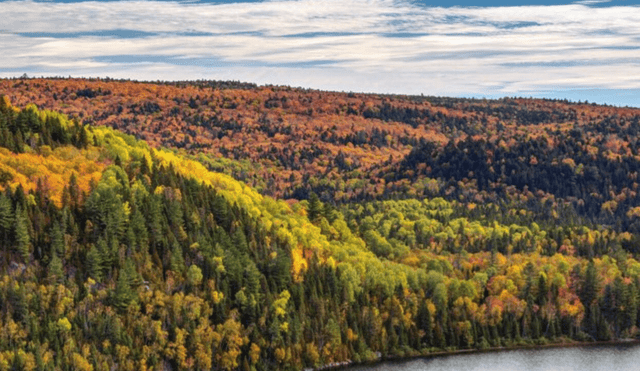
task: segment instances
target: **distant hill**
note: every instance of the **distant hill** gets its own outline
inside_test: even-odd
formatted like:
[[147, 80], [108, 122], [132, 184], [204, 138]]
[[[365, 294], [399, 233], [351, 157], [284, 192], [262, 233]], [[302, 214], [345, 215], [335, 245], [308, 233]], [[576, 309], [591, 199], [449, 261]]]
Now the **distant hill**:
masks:
[[149, 83], [77, 79], [0, 80], [0, 90], [18, 105], [33, 103], [42, 108], [58, 110], [86, 124], [112, 127], [145, 140], [151, 145], [179, 149], [198, 158], [212, 170], [224, 172], [255, 187], [263, 194], [281, 198], [307, 199], [311, 191], [330, 203], [417, 196], [440, 196], [449, 199], [511, 200], [513, 192], [530, 203], [544, 203], [552, 197], [554, 207], [568, 202], [576, 216], [591, 222], [615, 225], [617, 219], [624, 230], [638, 230], [628, 212], [640, 205], [635, 186], [639, 169], [637, 135], [640, 129], [640, 110], [552, 100], [522, 99], [483, 100], [434, 97], [392, 96], [328, 92], [272, 86], [262, 87], [238, 82], [205, 82]]

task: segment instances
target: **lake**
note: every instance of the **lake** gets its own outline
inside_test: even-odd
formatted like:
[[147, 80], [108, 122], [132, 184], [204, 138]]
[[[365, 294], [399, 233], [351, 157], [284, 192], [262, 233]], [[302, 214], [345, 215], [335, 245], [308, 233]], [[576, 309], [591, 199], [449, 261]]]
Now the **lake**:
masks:
[[514, 350], [444, 356], [417, 359], [395, 362], [384, 362], [377, 364], [351, 367], [348, 371], [628, 371], [635, 371], [640, 370], [640, 344], [632, 344], [578, 346], [574, 347]]

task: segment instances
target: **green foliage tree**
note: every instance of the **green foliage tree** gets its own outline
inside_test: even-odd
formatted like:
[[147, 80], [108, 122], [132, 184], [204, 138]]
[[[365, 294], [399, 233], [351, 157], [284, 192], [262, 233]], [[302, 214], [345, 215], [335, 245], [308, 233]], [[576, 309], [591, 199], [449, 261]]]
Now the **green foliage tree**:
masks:
[[13, 230], [14, 224], [14, 214], [11, 203], [11, 200], [7, 197], [4, 194], [0, 193], [0, 233], [2, 236], [2, 245], [6, 248], [10, 242], [9, 238]]
[[28, 262], [30, 256], [31, 240], [28, 227], [29, 219], [26, 210], [20, 205], [16, 206], [15, 219], [15, 225], [16, 247], [17, 253], [22, 257], [23, 261]]
[[139, 279], [133, 261], [128, 258], [122, 270], [120, 269], [114, 292], [113, 293], [113, 303], [116, 308], [124, 312], [136, 297], [133, 287]]
[[173, 245], [171, 252], [171, 257], [170, 262], [171, 270], [175, 272], [180, 274], [184, 272], [185, 268], [185, 264], [182, 247], [176, 242]]
[[99, 248], [94, 245], [91, 245], [87, 252], [86, 257], [86, 264], [88, 275], [96, 281], [99, 282], [102, 280], [103, 274], [103, 257], [101, 252]]
[[323, 210], [323, 206], [317, 195], [313, 191], [309, 197], [308, 216], [309, 220], [315, 223], [319, 222], [320, 217], [322, 216]]
[[48, 269], [49, 276], [53, 282], [54, 281], [61, 280], [63, 277], [63, 263], [59, 256], [57, 252], [52, 252], [52, 256], [49, 262]]
[[203, 277], [201, 269], [196, 265], [191, 265], [188, 270], [187, 273], [187, 279], [190, 285], [195, 289], [197, 289], [200, 284], [202, 283]]

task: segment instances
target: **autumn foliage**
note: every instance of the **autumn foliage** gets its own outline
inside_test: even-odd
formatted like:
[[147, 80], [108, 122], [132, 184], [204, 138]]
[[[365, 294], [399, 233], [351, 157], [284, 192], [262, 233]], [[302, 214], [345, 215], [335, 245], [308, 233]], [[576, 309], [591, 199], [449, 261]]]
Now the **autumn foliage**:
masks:
[[205, 82], [160, 84], [90, 80], [0, 80], [0, 223], [0, 369], [111, 369], [250, 370], [293, 369], [453, 350], [637, 337], [640, 320], [637, 310], [640, 291], [637, 226], [640, 206], [635, 183], [637, 110], [539, 100], [490, 101], [332, 93], [275, 87], [233, 86]]

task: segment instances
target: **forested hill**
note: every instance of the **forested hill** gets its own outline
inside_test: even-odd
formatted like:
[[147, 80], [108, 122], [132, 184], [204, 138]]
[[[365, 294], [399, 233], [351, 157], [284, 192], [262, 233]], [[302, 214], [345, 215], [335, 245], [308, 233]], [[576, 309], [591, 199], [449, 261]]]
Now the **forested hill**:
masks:
[[[169, 85], [79, 80], [2, 80], [0, 106], [0, 369], [167, 370], [283, 370], [447, 351], [555, 342], [607, 340], [638, 337], [640, 272], [634, 223], [639, 214], [633, 173], [608, 180], [592, 172], [599, 160], [608, 165], [612, 174], [636, 162], [635, 137], [625, 134], [637, 125], [636, 110], [538, 101], [512, 101], [525, 107], [574, 107], [577, 122], [519, 125], [519, 108], [510, 116], [500, 108], [512, 103], [378, 97], [245, 86]], [[291, 134], [261, 135], [266, 131], [246, 125], [252, 113], [282, 118], [282, 126], [303, 113], [289, 114], [283, 106], [269, 108], [259, 101], [253, 111], [224, 97], [257, 94], [315, 94], [313, 101], [366, 98], [394, 105], [409, 104], [425, 106], [424, 110], [487, 116], [482, 135], [427, 124], [384, 121], [376, 109], [357, 114], [338, 111], [316, 118], [316, 105], [306, 116], [312, 124], [332, 117], [336, 126], [354, 119], [351, 133], [366, 129], [364, 144], [353, 138], [339, 145], [292, 126]], [[226, 129], [219, 138], [187, 121], [205, 111], [232, 117], [238, 127]], [[129, 127], [153, 142], [154, 146], [102, 124], [120, 125], [132, 106], [145, 99], [158, 103], [159, 111], [136, 114]], [[195, 147], [179, 151], [159, 146], [187, 134], [192, 126], [212, 142], [204, 155]], [[281, 183], [258, 182], [260, 171], [289, 178], [288, 183], [308, 199], [283, 201], [264, 194], [284, 192]], [[193, 106], [164, 107], [179, 97], [162, 95], [164, 90], [208, 92], [230, 106], [226, 108], [193, 94]], [[292, 170], [276, 156], [313, 143], [321, 155], [307, 159], [294, 152]], [[538, 174], [518, 181], [517, 173], [546, 163], [545, 171], [565, 170], [543, 182]], [[234, 146], [247, 160], [216, 157], [225, 145]], [[263, 185], [261, 192], [227, 175], [209, 169], [221, 169]], [[377, 128], [387, 128], [387, 145], [367, 143]], [[108, 114], [113, 101], [129, 104], [126, 112]], [[44, 109], [49, 104], [74, 112], [72, 117]], [[557, 176], [575, 179], [576, 186], [564, 189]], [[606, 114], [610, 123], [593, 124], [588, 118]], [[590, 190], [598, 185], [612, 187], [607, 195]], [[597, 213], [578, 207], [600, 201]], [[327, 163], [335, 149], [342, 167]], [[151, 135], [164, 122], [169, 131]], [[330, 181], [335, 173], [344, 183]], [[25, 101], [30, 95], [38, 106]]]
[[151, 145], [180, 149], [193, 156], [212, 170], [226, 173], [250, 185], [263, 194], [282, 199], [307, 199], [312, 191], [323, 201], [336, 204], [358, 201], [421, 197], [442, 197], [450, 201], [514, 203], [535, 213], [538, 220], [610, 225], [619, 231], [639, 232], [637, 179], [640, 149], [637, 138], [640, 130], [640, 110], [561, 101], [524, 99], [483, 100], [326, 92], [275, 86], [259, 87], [251, 84], [215, 82], [143, 83], [124, 81], [75, 79], [0, 79], [0, 90], [20, 107], [32, 103], [41, 108], [57, 110], [88, 124], [112, 127], [145, 140]]

